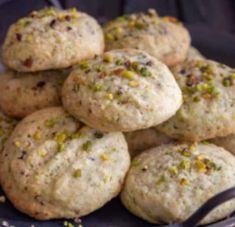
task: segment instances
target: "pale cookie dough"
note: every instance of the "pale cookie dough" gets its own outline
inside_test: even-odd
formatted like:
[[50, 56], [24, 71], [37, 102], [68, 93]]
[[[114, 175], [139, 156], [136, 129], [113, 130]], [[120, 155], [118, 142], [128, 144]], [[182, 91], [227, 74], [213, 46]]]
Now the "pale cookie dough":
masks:
[[157, 127], [160, 130], [169, 136], [180, 140], [199, 141], [227, 135], [235, 132], [235, 70], [227, 66], [220, 63], [208, 60], [193, 60], [195, 61], [190, 61], [178, 66], [172, 71], [183, 93], [184, 100], [183, 104], [176, 114], [167, 121]]
[[105, 38], [106, 46], [106, 50], [118, 49], [123, 48], [131, 48], [140, 49], [145, 51], [151, 55], [162, 61], [169, 66], [172, 66], [184, 61], [186, 57], [190, 44], [191, 39], [189, 34], [186, 28], [173, 17], [165, 17], [161, 18], [153, 12], [155, 11], [151, 11], [146, 14], [140, 13], [126, 15], [119, 17], [107, 23], [104, 27]]
[[[175, 223], [182, 222], [190, 216], [209, 199], [218, 193], [235, 186], [235, 158], [232, 154], [220, 147], [210, 144], [173, 144], [169, 145], [164, 145], [154, 148], [142, 153], [133, 160], [131, 168], [128, 173], [121, 197], [123, 203], [128, 210], [134, 214], [152, 223]], [[220, 206], [210, 213], [200, 224], [210, 223], [224, 218], [233, 212], [235, 208], [235, 201], [234, 200]]]
[[95, 19], [85, 13], [79, 12], [74, 8], [66, 10], [60, 10], [53, 8], [46, 8], [39, 11], [33, 11], [30, 15], [19, 20], [9, 28], [3, 47], [3, 61], [5, 65], [17, 71], [30, 72], [52, 69], [65, 68], [70, 66], [84, 59], [94, 57], [94, 56], [102, 53], [104, 48], [104, 38], [102, 29]]
[[10, 116], [21, 118], [25, 117], [29, 114], [41, 109], [52, 106], [57, 106], [61, 104], [61, 91], [62, 85], [69, 73], [69, 70], [46, 71], [34, 73], [20, 73], [15, 71], [9, 70], [5, 70], [0, 76], [0, 89], [1, 93], [0, 98], [0, 106], [3, 111]]
[[98, 209], [114, 197], [118, 195], [122, 187], [125, 176], [129, 168], [130, 160], [126, 142], [123, 134], [119, 132], [111, 133], [103, 133], [82, 124], [70, 116], [61, 107], [54, 107], [41, 110], [30, 115], [25, 118], [17, 126], [9, 139], [1, 156], [0, 163], [0, 172], [2, 187], [10, 200], [16, 208], [34, 218], [43, 220], [63, 218], [78, 218], [88, 214]]
[[178, 86], [172, 74], [165, 65], [153, 57], [143, 51], [132, 49], [124, 49], [120, 50], [115, 50], [107, 52], [103, 55], [88, 61], [83, 61], [70, 75], [65, 82], [62, 91], [62, 98], [65, 109], [77, 118], [89, 125], [102, 131], [134, 131], [140, 129], [148, 128], [159, 124], [174, 115], [181, 105], [182, 101], [181, 91]]

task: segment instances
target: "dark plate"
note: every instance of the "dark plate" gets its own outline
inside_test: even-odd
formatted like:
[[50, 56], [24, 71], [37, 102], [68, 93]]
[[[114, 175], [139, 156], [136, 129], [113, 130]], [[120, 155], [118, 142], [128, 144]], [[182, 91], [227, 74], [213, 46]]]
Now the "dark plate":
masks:
[[[188, 26], [189, 29], [193, 38], [193, 44], [206, 56], [212, 59], [217, 60], [226, 64], [230, 65], [231, 67], [235, 67], [235, 37], [230, 34], [227, 34], [214, 31], [205, 27], [199, 27], [195, 26]], [[148, 227], [153, 226], [139, 219], [132, 215], [123, 207], [118, 198], [116, 198], [109, 203], [101, 209], [87, 216], [82, 218], [82, 223], [84, 227]], [[9, 226], [13, 225], [16, 227], [31, 227], [32, 224], [36, 227], [56, 227], [63, 226], [63, 220], [44, 222], [37, 221], [19, 212], [7, 201], [6, 203], [0, 204], [0, 226], [4, 226], [1, 222], [6, 221], [10, 224]], [[0, 188], [0, 195], [3, 194]]]

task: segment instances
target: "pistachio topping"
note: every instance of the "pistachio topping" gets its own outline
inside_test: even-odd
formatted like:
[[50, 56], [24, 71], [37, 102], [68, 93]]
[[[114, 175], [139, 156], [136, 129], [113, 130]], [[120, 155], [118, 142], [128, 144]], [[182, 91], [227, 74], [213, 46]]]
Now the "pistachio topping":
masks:
[[106, 161], [110, 159], [108, 155], [106, 154], [102, 154], [101, 153], [100, 158], [102, 161]]
[[106, 96], [107, 99], [109, 100], [113, 100], [114, 97], [112, 93], [108, 93]]
[[46, 128], [50, 128], [54, 127], [55, 123], [56, 125], [56, 120], [53, 118], [49, 118], [51, 119], [47, 119], [44, 123], [44, 125]]
[[224, 87], [230, 87], [234, 85], [235, 83], [235, 74], [231, 74], [228, 76], [223, 78], [222, 83]]
[[112, 55], [106, 54], [103, 56], [103, 61], [107, 63], [111, 63], [113, 60], [113, 59]]
[[166, 182], [166, 178], [163, 174], [162, 176], [159, 176], [161, 177], [157, 180], [156, 185], [157, 186], [158, 186]]
[[79, 92], [80, 88], [80, 85], [78, 84], [74, 84], [73, 89], [73, 90], [75, 93]]
[[47, 155], [47, 151], [43, 149], [39, 149], [38, 151], [38, 155], [42, 157], [45, 157]]
[[75, 178], [80, 178], [82, 176], [82, 172], [81, 169], [78, 169], [74, 171], [73, 176]]
[[179, 168], [183, 170], [188, 170], [190, 167], [190, 161], [188, 160], [182, 160], [179, 165]]
[[179, 172], [177, 167], [175, 166], [171, 166], [173, 167], [169, 167], [168, 170], [171, 176], [172, 175], [176, 175], [174, 176], [178, 175]]
[[137, 159], [134, 159], [131, 164], [131, 166], [139, 166], [141, 163], [141, 161]]
[[32, 136], [34, 140], [40, 140], [41, 138], [41, 132], [40, 131], [36, 131], [33, 135], [34, 136]]
[[148, 77], [152, 75], [151, 72], [146, 68], [148, 67], [142, 67], [140, 70], [141, 75], [144, 77]]
[[181, 184], [179, 185], [185, 186], [189, 185], [189, 183], [187, 179], [183, 178], [181, 178], [179, 182]]
[[129, 79], [130, 80], [133, 78], [134, 74], [134, 72], [128, 70], [124, 70], [121, 75], [125, 78]]
[[97, 83], [95, 85], [94, 83], [93, 90], [96, 92], [98, 92], [102, 90], [102, 85]]
[[140, 86], [138, 85], [140, 85], [138, 81], [129, 81], [128, 84], [129, 86], [135, 88]]
[[15, 141], [14, 143], [17, 148], [20, 148], [21, 144], [19, 141]]
[[85, 61], [80, 62], [80, 64], [79, 65], [80, 69], [85, 70], [90, 68], [89, 62], [84, 60]]
[[92, 142], [88, 140], [89, 141], [87, 141], [82, 145], [82, 149], [85, 151], [89, 152], [90, 151], [92, 146]]
[[116, 65], [119, 66], [124, 64], [124, 61], [121, 59], [117, 59], [115, 62]]

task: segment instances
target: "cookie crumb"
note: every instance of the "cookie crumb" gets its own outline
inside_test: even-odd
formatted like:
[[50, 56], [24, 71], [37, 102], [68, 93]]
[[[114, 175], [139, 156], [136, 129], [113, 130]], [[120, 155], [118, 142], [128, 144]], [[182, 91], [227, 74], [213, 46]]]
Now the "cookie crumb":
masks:
[[5, 203], [6, 201], [6, 197], [4, 196], [0, 196], [0, 203]]

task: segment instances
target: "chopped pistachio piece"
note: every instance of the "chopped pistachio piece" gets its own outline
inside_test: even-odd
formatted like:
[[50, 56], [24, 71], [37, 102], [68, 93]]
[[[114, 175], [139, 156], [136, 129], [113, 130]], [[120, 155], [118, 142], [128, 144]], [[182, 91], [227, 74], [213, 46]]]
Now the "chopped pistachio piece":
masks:
[[180, 185], [184, 186], [189, 185], [189, 183], [187, 179], [183, 178], [181, 178], [179, 184], [180, 182]]
[[56, 123], [55, 119], [51, 118], [52, 119], [47, 119], [44, 123], [44, 125], [46, 128], [50, 128], [54, 127], [55, 123]]
[[82, 173], [81, 169], [78, 169], [74, 171], [73, 176], [75, 178], [80, 178], [82, 174]]
[[130, 80], [133, 79], [134, 73], [134, 72], [128, 70], [124, 70], [121, 75], [122, 76]]
[[85, 151], [90, 151], [92, 146], [92, 142], [90, 141], [85, 142], [82, 146], [82, 149]]
[[112, 100], [114, 99], [112, 98], [114, 98], [112, 93], [108, 93], [106, 96], [107, 99]]
[[105, 56], [104, 54], [103, 61], [107, 63], [111, 63], [113, 60], [113, 59], [112, 55], [110, 55], [106, 54]]
[[164, 175], [163, 175], [157, 180], [156, 185], [158, 186], [166, 182], [166, 179]]
[[109, 156], [105, 154], [101, 154], [100, 157], [101, 160], [105, 161], [109, 160]]
[[80, 69], [85, 70], [90, 68], [90, 66], [88, 62], [89, 61], [82, 61], [81, 63], [80, 61], [79, 67], [80, 65]]
[[40, 131], [36, 131], [33, 135], [34, 136], [32, 136], [34, 140], [40, 140], [41, 138], [41, 132]]
[[73, 89], [74, 92], [79, 92], [80, 88], [80, 85], [78, 84], [74, 84]]
[[128, 85], [130, 85], [128, 86], [135, 88], [140, 86], [138, 85], [140, 85], [138, 81], [129, 81]]
[[145, 77], [148, 77], [152, 75], [150, 71], [145, 67], [142, 67], [140, 70], [141, 75]]
[[184, 170], [188, 170], [190, 167], [190, 161], [188, 160], [182, 160], [179, 165], [179, 168]]

